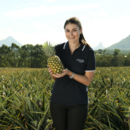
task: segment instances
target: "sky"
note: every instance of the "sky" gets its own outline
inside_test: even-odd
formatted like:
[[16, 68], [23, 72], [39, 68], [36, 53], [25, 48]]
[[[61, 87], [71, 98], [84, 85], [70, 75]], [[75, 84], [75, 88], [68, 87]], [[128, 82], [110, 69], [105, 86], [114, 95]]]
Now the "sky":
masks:
[[89, 45], [93, 47], [97, 46], [101, 42], [105, 48], [109, 46], [118, 42], [130, 35], [130, 0], [0, 0], [0, 40], [2, 40], [10, 36], [11, 36], [23, 45], [28, 44], [32, 44], [34, 45], [39, 44], [43, 44], [47, 41], [54, 45], [65, 42], [67, 41], [63, 27], [66, 20], [71, 17], [76, 17], [80, 20], [82, 24], [83, 32], [85, 38]]

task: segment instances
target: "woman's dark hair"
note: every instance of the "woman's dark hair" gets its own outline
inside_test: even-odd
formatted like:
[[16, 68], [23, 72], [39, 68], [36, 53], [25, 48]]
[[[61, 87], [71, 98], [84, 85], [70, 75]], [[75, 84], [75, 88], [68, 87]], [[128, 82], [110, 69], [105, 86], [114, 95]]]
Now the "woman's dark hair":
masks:
[[[70, 17], [72, 18], [67, 19], [64, 25], [64, 30], [66, 26], [66, 25], [70, 23], [72, 24], [76, 24], [79, 28], [80, 30], [82, 27], [81, 23], [79, 19], [75, 17]], [[88, 45], [90, 48], [90, 46], [85, 39], [83, 33], [81, 33], [79, 38], [79, 42], [82, 44]]]

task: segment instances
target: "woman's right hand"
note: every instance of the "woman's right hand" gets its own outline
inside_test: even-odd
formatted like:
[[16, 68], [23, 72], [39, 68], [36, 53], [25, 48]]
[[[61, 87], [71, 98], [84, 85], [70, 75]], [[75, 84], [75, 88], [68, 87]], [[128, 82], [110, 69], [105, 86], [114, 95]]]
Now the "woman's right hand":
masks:
[[47, 66], [48, 68], [48, 70], [51, 76], [55, 81], [56, 78], [60, 78], [66, 75], [67, 73], [65, 72], [68, 72], [68, 69], [62, 70], [62, 73], [60, 74], [55, 73], [57, 74], [53, 74], [52, 69]]
[[52, 69], [47, 66], [48, 67], [48, 71], [53, 79], [56, 80], [56, 78], [52, 71]]
[[52, 75], [53, 73], [51, 68], [48, 68], [48, 72]]

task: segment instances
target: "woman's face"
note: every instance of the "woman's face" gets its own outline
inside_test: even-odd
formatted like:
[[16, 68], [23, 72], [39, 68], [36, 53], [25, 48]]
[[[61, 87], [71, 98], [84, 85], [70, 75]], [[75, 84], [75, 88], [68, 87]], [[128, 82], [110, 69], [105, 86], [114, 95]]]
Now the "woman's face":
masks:
[[68, 39], [69, 43], [75, 43], [79, 42], [79, 38], [82, 31], [82, 29], [78, 29], [80, 28], [75, 24], [72, 24], [70, 23], [65, 26], [65, 30], [66, 38]]

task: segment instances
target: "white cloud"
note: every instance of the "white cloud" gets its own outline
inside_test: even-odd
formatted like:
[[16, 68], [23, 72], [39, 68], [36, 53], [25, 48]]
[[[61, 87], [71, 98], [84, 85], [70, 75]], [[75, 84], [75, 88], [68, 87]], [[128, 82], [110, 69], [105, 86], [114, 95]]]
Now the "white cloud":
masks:
[[47, 0], [44, 2], [56, 2], [58, 0]]
[[61, 21], [58, 22], [54, 22], [50, 23], [52, 22], [48, 23], [42, 23], [36, 22], [32, 25], [32, 29], [33, 28], [36, 30], [42, 30], [50, 33], [50, 30], [52, 32], [56, 31], [60, 31], [63, 30], [62, 25], [63, 27], [63, 22], [59, 22]]
[[[38, 39], [40, 44], [42, 40], [43, 41], [44, 42], [48, 40], [49, 41], [53, 44], [57, 43], [61, 43], [65, 41], [66, 41], [66, 39], [63, 27], [61, 26], [63, 26], [63, 22], [62, 22], [58, 21], [60, 22], [44, 23], [46, 24], [36, 22], [36, 23], [33, 24], [32, 29], [33, 27], [35, 31], [36, 29], [39, 33], [38, 34], [36, 33], [37, 34], [34, 33], [35, 36], [33, 36], [37, 38], [36, 41], [37, 41]], [[41, 40], [40, 40], [41, 38], [43, 39]], [[41, 35], [42, 33], [42, 36]]]
[[[35, 22], [33, 26], [35, 30], [44, 30], [48, 28], [49, 28], [48, 24], [38, 23], [40, 22]], [[51, 28], [52, 28], [52, 27], [51, 26]]]
[[29, 5], [33, 5], [37, 3], [29, 3]]
[[15, 8], [20, 8], [22, 6], [15, 6]]
[[26, 44], [31, 44], [35, 45], [38, 44], [42, 44], [47, 41], [50, 41], [53, 45], [57, 43], [60, 43], [66, 41], [65, 34], [64, 36], [64, 31], [58, 32], [60, 31], [52, 30], [54, 31], [50, 30], [41, 32], [38, 33], [34, 31], [34, 32], [27, 33], [25, 32], [15, 31], [10, 28], [6, 28], [3, 30], [1, 30], [0, 35], [0, 37], [1, 35], [0, 40], [2, 40], [8, 37], [9, 36], [11, 36], [23, 45]]
[[85, 10], [88, 9], [96, 8], [102, 6], [98, 4], [84, 4], [86, 5], [81, 5], [65, 6], [57, 6], [49, 7], [45, 6], [37, 7], [32, 7], [25, 9], [21, 9], [13, 11], [3, 13], [3, 15], [5, 15], [11, 17], [15, 17], [24, 18], [32, 16], [38, 16], [49, 15], [57, 13], [65, 12], [70, 11], [80, 10], [85, 9]]
[[[88, 43], [93, 47], [93, 46], [97, 46], [101, 41], [105, 47], [107, 47], [113, 44], [118, 42], [129, 35], [130, 35], [130, 25], [129, 27], [130, 20], [130, 16], [115, 17], [111, 18], [107, 17], [108, 16], [104, 14], [103, 13], [101, 17], [100, 14], [95, 21], [94, 18], [94, 14], [92, 17], [84, 16], [79, 17], [83, 27], [83, 33]], [[27, 31], [23, 32], [17, 31], [17, 32], [10, 28], [1, 29], [0, 37], [0, 41], [1, 40], [11, 35], [12, 36], [22, 44], [27, 44], [27, 43], [35, 45], [35, 44], [39, 43], [40, 44], [44, 44], [42, 43], [48, 40], [53, 44], [56, 43], [62, 43], [68, 40], [66, 39], [63, 27], [63, 22], [65, 21], [60, 21], [56, 22], [50, 21], [50, 23], [44, 23], [36, 22], [32, 25], [30, 25], [31, 27], [34, 31], [32, 32]], [[100, 19], [103, 15], [105, 18], [106, 19]], [[90, 17], [90, 20], [86, 20], [89, 19]]]
[[105, 11], [101, 10], [100, 10], [96, 12], [91, 12], [87, 13], [88, 16], [92, 18], [94, 19], [92, 20], [97, 20], [95, 19], [100, 18], [108, 17], [107, 13]]
[[37, 4], [35, 3], [29, 3], [29, 4], [17, 6], [15, 6], [15, 8], [19, 8], [28, 6]]
[[93, 46], [97, 46], [99, 42], [101, 42], [107, 47], [113, 44], [118, 42], [129, 35], [130, 33], [130, 25], [129, 27], [130, 20], [130, 16], [124, 16], [120, 17], [117, 17], [101, 20], [100, 19], [92, 21], [87, 22], [85, 21], [82, 22], [82, 18], [81, 20], [83, 27], [83, 32], [87, 41]]
[[16, 32], [10, 28], [3, 28], [5, 29], [1, 30], [0, 35], [1, 36], [0, 40], [2, 40], [8, 37], [9, 36], [11, 36], [15, 39], [22, 44], [22, 42], [21, 42], [23, 37], [26, 37], [26, 34], [25, 33], [17, 32]]
[[88, 21], [86, 22], [91, 21], [92, 21], [100, 19], [108, 18], [108, 14], [103, 10], [97, 10], [97, 12], [90, 12], [86, 13], [86, 15], [79, 16], [79, 20], [80, 19], [83, 21]]

